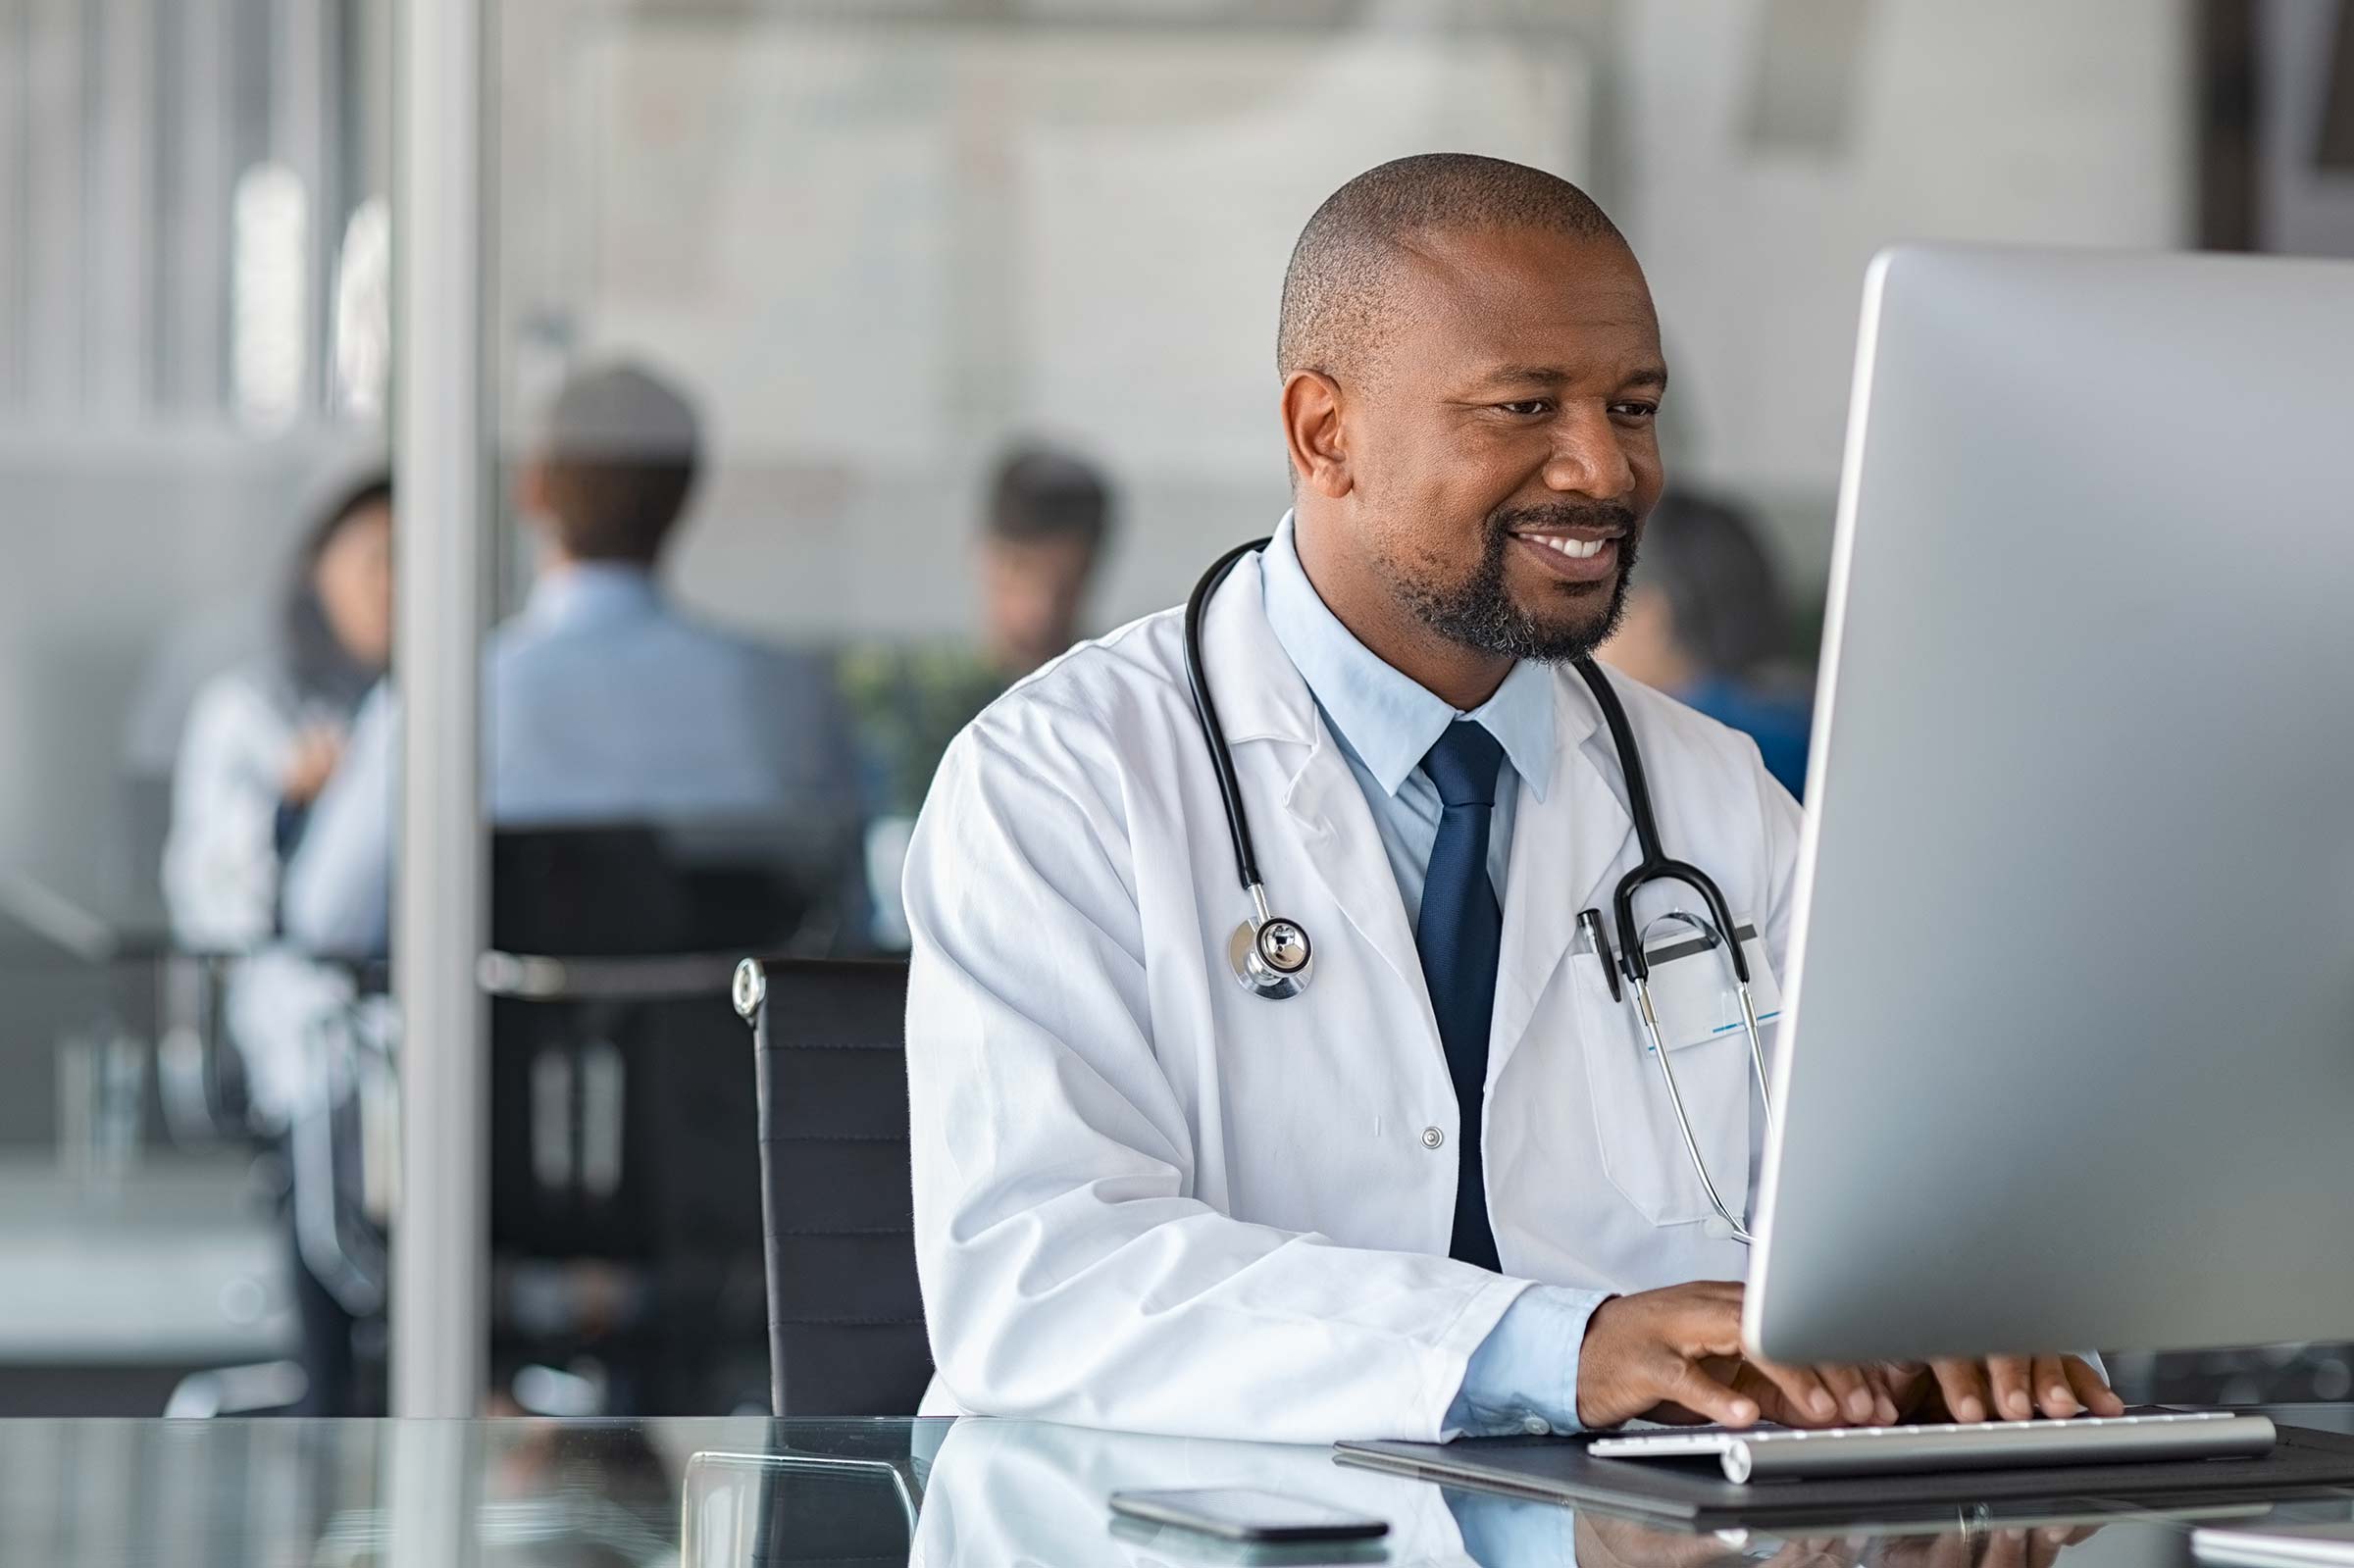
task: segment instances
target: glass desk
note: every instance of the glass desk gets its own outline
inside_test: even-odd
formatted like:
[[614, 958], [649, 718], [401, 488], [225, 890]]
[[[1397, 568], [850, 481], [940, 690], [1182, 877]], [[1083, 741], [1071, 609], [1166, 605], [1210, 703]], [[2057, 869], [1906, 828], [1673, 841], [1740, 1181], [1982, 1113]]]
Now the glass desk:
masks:
[[[2089, 1497], [1872, 1521], [1791, 1540], [1745, 1532], [1675, 1533], [1605, 1514], [1480, 1496], [1333, 1464], [1324, 1449], [1121, 1436], [1025, 1422], [786, 1422], [737, 1418], [628, 1421], [0, 1421], [0, 1562], [59, 1568], [419, 1568], [795, 1564], [1169, 1564], [1239, 1562], [1523, 1565], [1571, 1562], [1601, 1568], [2187, 1568], [2187, 1529], [2201, 1517], [2354, 1520], [2354, 1490], [2170, 1514]], [[1103, 1498], [1114, 1489], [1236, 1485], [1314, 1497], [1386, 1518], [1393, 1530], [1375, 1548], [1250, 1555], [1168, 1533], [1150, 1540], [1114, 1534]], [[2354, 1432], [2354, 1405], [2273, 1407], [2269, 1413], [2295, 1424]]]

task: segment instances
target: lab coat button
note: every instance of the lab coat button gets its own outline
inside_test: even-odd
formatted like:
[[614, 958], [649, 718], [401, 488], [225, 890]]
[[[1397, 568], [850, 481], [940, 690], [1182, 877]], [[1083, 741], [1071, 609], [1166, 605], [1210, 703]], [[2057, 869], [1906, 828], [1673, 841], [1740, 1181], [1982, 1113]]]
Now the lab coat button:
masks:
[[1424, 1147], [1435, 1150], [1443, 1146], [1445, 1139], [1445, 1133], [1435, 1125], [1424, 1129], [1421, 1135], [1421, 1141]]

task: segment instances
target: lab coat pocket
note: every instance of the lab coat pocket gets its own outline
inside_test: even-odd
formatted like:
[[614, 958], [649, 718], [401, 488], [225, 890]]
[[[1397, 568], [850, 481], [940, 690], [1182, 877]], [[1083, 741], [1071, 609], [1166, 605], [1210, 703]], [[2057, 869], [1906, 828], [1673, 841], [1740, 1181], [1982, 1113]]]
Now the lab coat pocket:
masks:
[[[1662, 1226], [1700, 1223], [1714, 1214], [1678, 1126], [1672, 1102], [1630, 999], [1613, 1000], [1599, 957], [1577, 952], [1569, 963], [1600, 1160], [1612, 1187], [1651, 1223]], [[1751, 1153], [1750, 1074], [1746, 1035], [1737, 1031], [1671, 1048], [1670, 1061], [1692, 1130], [1719, 1194], [1738, 1216], [1746, 1208]]]

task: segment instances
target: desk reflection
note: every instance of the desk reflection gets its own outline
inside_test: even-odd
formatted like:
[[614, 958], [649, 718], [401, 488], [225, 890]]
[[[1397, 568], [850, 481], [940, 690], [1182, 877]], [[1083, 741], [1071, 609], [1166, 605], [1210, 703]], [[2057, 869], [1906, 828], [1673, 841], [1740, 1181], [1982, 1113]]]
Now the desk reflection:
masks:
[[[2085, 1517], [2000, 1517], [1981, 1511], [1818, 1536], [1774, 1537], [1741, 1530], [1695, 1534], [1591, 1510], [1442, 1488], [1432, 1483], [1337, 1466], [1325, 1448], [1116, 1435], [1049, 1425], [966, 1420], [947, 1430], [932, 1453], [915, 1455], [923, 1492], [910, 1561], [928, 1568], [955, 1565], [1100, 1562], [1157, 1568], [1215, 1562], [1445, 1564], [1499, 1568], [1576, 1563], [1581, 1568], [2100, 1568], [2084, 1546], [2105, 1529], [2097, 1504], [2084, 1503]], [[1172, 1530], [1147, 1536], [1114, 1524], [1105, 1499], [1116, 1490], [1226, 1487], [1272, 1492], [1384, 1519], [1392, 1529], [1375, 1552], [1347, 1546], [1244, 1549]], [[2177, 1532], [2149, 1524], [2127, 1529], [2152, 1533], [2124, 1555], [2135, 1563], [2186, 1561]]]

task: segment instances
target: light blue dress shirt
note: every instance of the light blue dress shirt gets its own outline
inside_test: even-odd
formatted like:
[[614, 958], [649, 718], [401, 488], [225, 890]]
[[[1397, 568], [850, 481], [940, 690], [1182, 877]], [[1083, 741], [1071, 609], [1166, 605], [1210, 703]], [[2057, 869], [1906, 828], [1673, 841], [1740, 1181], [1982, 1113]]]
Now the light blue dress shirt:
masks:
[[[632, 565], [574, 563], [542, 576], [522, 614], [492, 635], [486, 656], [483, 725], [484, 773], [489, 817], [500, 826], [838, 817], [846, 831], [854, 809], [853, 743], [825, 662], [762, 645], [695, 624], [667, 605], [649, 572]], [[380, 686], [356, 720], [343, 761], [319, 800], [284, 885], [286, 934], [312, 952], [375, 954], [385, 949], [398, 764], [398, 708], [390, 689]]]
[[[1553, 782], [1557, 759], [1553, 675], [1544, 666], [1522, 661], [1482, 707], [1464, 715], [1368, 650], [1322, 602], [1299, 559], [1288, 514], [1265, 551], [1262, 567], [1264, 608], [1274, 635], [1304, 679], [1366, 800], [1400, 888], [1409, 925], [1417, 920], [1425, 877], [1443, 807], [1436, 787], [1420, 768], [1421, 760], [1452, 722], [1480, 722], [1504, 749], [1509, 778], [1500, 782], [1490, 839], [1489, 871], [1501, 905], [1506, 897], [1517, 781], [1541, 803]], [[1537, 1285], [1520, 1293], [1474, 1355], [1445, 1424], [1451, 1432], [1481, 1435], [1575, 1429], [1577, 1360], [1588, 1318], [1609, 1292]]]

